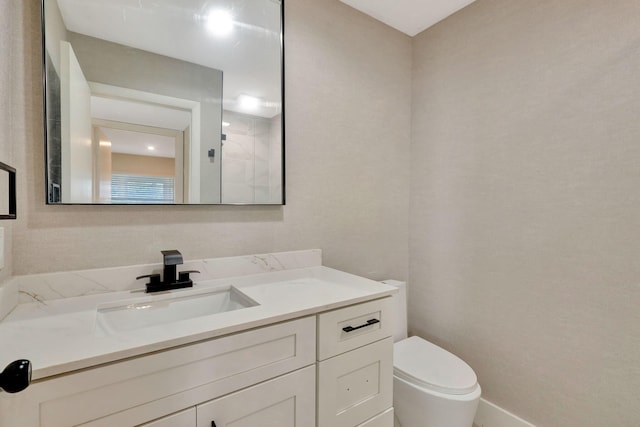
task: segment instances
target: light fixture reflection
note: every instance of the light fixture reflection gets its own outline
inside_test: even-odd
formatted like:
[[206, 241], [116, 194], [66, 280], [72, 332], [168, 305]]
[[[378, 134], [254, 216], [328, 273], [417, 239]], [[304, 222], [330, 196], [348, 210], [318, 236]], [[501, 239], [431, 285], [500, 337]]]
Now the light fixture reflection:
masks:
[[208, 15], [206, 20], [207, 22], [207, 29], [213, 34], [217, 36], [227, 36], [232, 32], [234, 24], [233, 17], [228, 11], [219, 9], [211, 11]]
[[244, 110], [251, 111], [258, 109], [261, 104], [261, 100], [256, 97], [244, 94], [240, 94], [237, 99], [239, 107]]

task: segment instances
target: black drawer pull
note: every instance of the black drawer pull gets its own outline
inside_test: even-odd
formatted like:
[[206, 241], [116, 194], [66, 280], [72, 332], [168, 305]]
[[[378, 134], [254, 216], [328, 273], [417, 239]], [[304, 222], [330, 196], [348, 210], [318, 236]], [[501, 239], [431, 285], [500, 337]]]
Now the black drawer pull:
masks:
[[211, 427], [217, 427], [215, 421], [211, 421]]
[[342, 328], [343, 331], [348, 333], [353, 331], [359, 329], [375, 324], [380, 323], [380, 320], [373, 318], [375, 319], [370, 319], [364, 324], [355, 327], [349, 326]]

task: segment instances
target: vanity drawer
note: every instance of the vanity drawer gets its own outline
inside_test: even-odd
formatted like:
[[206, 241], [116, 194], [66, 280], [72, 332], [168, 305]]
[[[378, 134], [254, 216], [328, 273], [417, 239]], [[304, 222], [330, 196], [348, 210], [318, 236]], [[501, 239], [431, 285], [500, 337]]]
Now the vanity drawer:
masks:
[[393, 319], [391, 297], [376, 300], [320, 314], [318, 318], [318, 360], [323, 360], [385, 338], [391, 336], [393, 328], [392, 319]]
[[393, 369], [393, 346], [392, 337], [382, 340], [318, 363], [318, 427], [352, 427], [371, 421], [371, 426], [378, 426], [372, 417], [387, 410], [392, 407]]

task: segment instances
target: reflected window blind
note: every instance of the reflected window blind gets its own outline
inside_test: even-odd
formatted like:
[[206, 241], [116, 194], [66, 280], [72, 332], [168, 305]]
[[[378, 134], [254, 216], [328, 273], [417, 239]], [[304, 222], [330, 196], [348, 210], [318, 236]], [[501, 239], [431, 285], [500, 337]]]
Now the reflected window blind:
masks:
[[145, 203], [174, 203], [174, 177], [168, 177], [145, 176], [124, 174], [112, 174], [111, 185], [111, 201], [117, 203]]

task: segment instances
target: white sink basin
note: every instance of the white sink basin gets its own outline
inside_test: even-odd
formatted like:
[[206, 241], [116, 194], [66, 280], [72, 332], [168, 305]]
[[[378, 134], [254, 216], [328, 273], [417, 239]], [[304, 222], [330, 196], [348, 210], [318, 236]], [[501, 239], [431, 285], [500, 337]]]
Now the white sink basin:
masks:
[[258, 305], [255, 301], [245, 295], [232, 286], [226, 288], [211, 290], [205, 289], [172, 291], [155, 295], [146, 294], [142, 297], [108, 303], [97, 307], [96, 332], [100, 334], [110, 334], [189, 319], [217, 314], [250, 307]]

